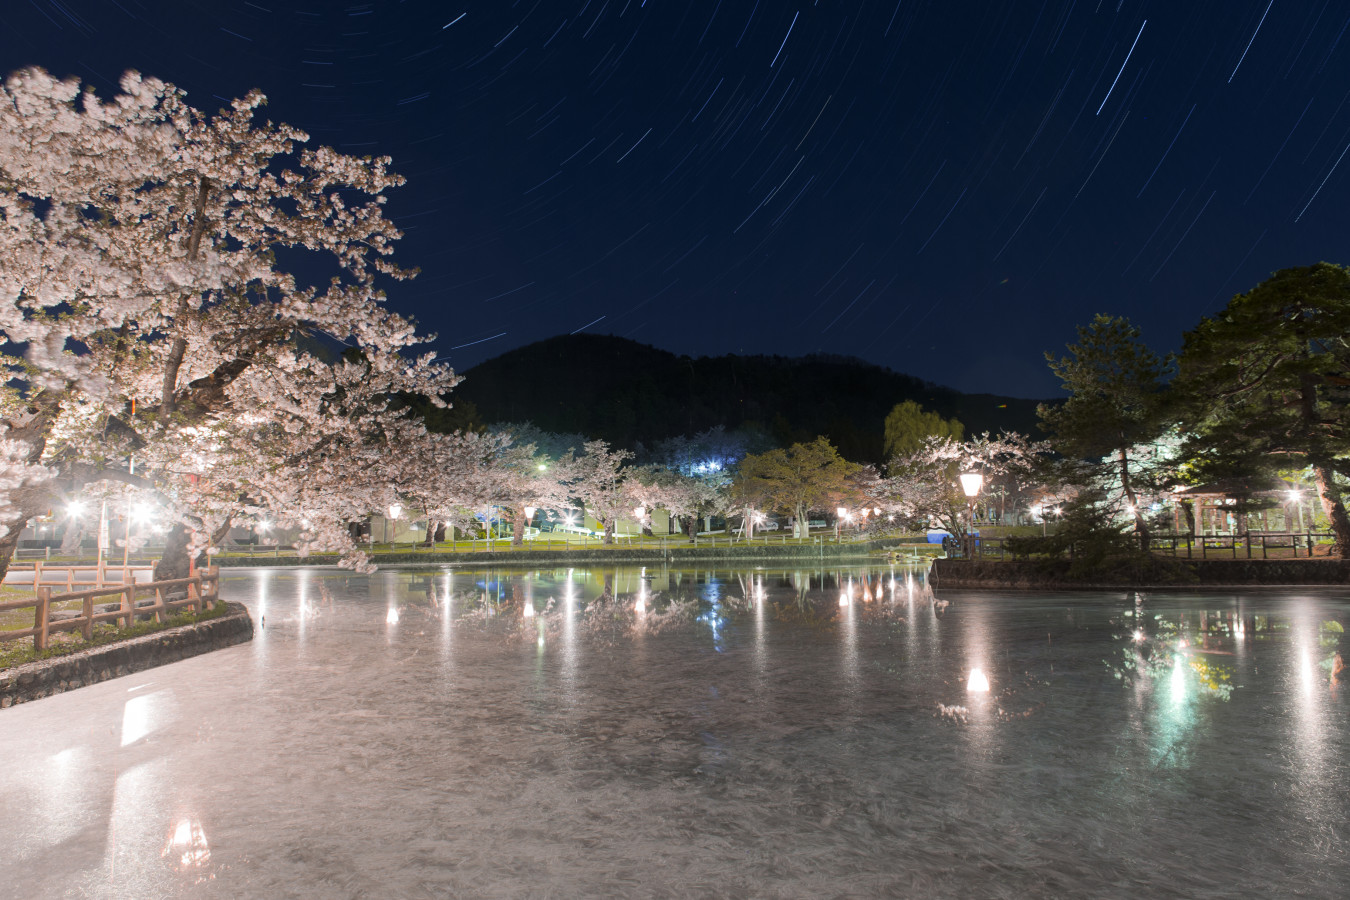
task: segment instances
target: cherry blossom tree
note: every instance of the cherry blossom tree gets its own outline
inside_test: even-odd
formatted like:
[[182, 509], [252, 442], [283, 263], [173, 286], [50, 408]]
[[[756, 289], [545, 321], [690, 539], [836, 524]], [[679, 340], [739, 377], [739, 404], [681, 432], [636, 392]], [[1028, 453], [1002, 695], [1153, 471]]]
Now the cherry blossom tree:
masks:
[[1044, 442], [1034, 442], [1016, 433], [1006, 433], [994, 438], [985, 433], [968, 441], [959, 442], [945, 436], [929, 436], [914, 453], [892, 460], [885, 479], [874, 489], [884, 511], [893, 511], [911, 521], [939, 525], [954, 535], [965, 535], [967, 500], [957, 481], [959, 472], [978, 471], [988, 478], [996, 476], [1011, 481], [1029, 476], [1036, 458], [1048, 451]]
[[568, 474], [568, 490], [571, 495], [578, 498], [602, 526], [604, 544], [613, 544], [615, 524], [620, 516], [632, 510], [632, 494], [625, 488], [623, 466], [633, 455], [630, 451], [612, 449], [605, 440], [586, 441], [581, 455], [565, 459], [564, 464]]
[[[115, 99], [104, 103], [77, 83], [30, 68], [8, 78], [0, 94], [0, 332], [10, 377], [0, 398], [0, 567], [7, 564], [26, 520], [81, 484], [115, 481], [156, 495], [174, 524], [160, 568], [163, 578], [182, 574], [190, 555], [236, 516], [266, 511], [310, 523], [302, 546], [339, 549], [360, 565], [343, 522], [367, 513], [398, 487], [402, 455], [426, 434], [418, 421], [391, 411], [388, 399], [402, 391], [439, 400], [458, 381], [451, 370], [409, 351], [424, 340], [411, 321], [387, 309], [380, 281], [412, 277], [389, 259], [400, 232], [382, 214], [385, 190], [403, 183], [382, 158], [344, 156], [328, 148], [302, 149], [309, 136], [289, 126], [254, 121], [265, 98], [256, 90], [212, 117], [187, 105], [184, 93], [169, 84], [128, 72]], [[315, 284], [294, 269], [327, 273]]]

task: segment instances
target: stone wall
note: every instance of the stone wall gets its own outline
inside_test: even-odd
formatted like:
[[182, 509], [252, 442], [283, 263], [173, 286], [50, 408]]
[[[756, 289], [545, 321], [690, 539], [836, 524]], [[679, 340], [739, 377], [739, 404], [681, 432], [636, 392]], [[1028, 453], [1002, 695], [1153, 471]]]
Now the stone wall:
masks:
[[937, 588], [1004, 588], [1027, 589], [1041, 588], [1204, 587], [1214, 585], [1247, 586], [1320, 585], [1350, 585], [1350, 560], [1307, 558], [1282, 560], [1177, 559], [1162, 569], [1131, 576], [1128, 571], [1117, 570], [1095, 577], [1092, 573], [1072, 572], [1070, 560], [1030, 560], [1008, 561], [945, 559], [935, 560], [930, 582]]
[[0, 672], [0, 709], [184, 659], [214, 650], [251, 640], [253, 636], [253, 624], [246, 608], [240, 603], [228, 603], [226, 612], [219, 617], [61, 656], [20, 665]]

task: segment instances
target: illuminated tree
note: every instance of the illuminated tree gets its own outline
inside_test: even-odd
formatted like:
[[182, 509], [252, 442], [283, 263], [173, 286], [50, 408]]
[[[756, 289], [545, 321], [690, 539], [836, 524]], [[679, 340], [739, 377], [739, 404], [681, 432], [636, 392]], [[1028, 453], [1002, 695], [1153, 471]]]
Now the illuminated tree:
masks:
[[1350, 476], [1350, 320], [1350, 268], [1324, 263], [1280, 270], [1247, 293], [1235, 296], [1220, 314], [1204, 320], [1186, 335], [1175, 390], [1187, 430], [1194, 436], [1187, 443], [1188, 455], [1200, 471], [1245, 472], [1276, 467], [1311, 469], [1320, 501], [1335, 536], [1337, 555], [1350, 554], [1350, 521], [1344, 505], [1342, 479]]
[[884, 422], [884, 459], [888, 461], [898, 456], [907, 456], [918, 450], [928, 437], [946, 437], [959, 442], [963, 438], [964, 426], [956, 419], [944, 419], [936, 413], [926, 410], [914, 401], [904, 401], [891, 409]]
[[860, 467], [842, 458], [827, 438], [817, 437], [814, 441], [747, 456], [741, 462], [734, 485], [734, 493], [742, 506], [781, 510], [794, 516], [794, 537], [806, 537], [809, 523], [808, 513], [812, 510], [826, 509], [854, 498], [854, 486], [849, 479]]
[[449, 369], [406, 353], [422, 340], [411, 322], [387, 309], [377, 279], [411, 277], [388, 260], [399, 233], [382, 215], [383, 191], [403, 182], [387, 170], [388, 158], [350, 158], [327, 148], [299, 150], [309, 136], [291, 127], [253, 121], [265, 97], [255, 91], [212, 117], [192, 108], [174, 86], [128, 72], [120, 96], [105, 104], [78, 84], [32, 68], [11, 76], [0, 91], [0, 324], [9, 381], [0, 400], [0, 568], [7, 565], [24, 522], [79, 485], [115, 482], [153, 494], [174, 521], [160, 575], [182, 575], [192, 549], [200, 549], [234, 516], [269, 508], [279, 517], [308, 523], [303, 545], [339, 549], [359, 563], [343, 522], [392, 488], [374, 480], [421, 427], [389, 409], [389, 398], [404, 392], [439, 399], [458, 381]]
[[1089, 325], [1078, 328], [1078, 343], [1068, 345], [1069, 356], [1057, 357], [1047, 352], [1046, 359], [1070, 396], [1061, 404], [1043, 404], [1037, 409], [1041, 423], [1056, 451], [1083, 464], [1078, 470], [1088, 482], [1109, 476], [1118, 484], [1124, 512], [1133, 520], [1135, 537], [1144, 551], [1149, 547], [1149, 528], [1139, 493], [1136, 448], [1151, 446], [1167, 428], [1163, 402], [1164, 383], [1170, 369], [1170, 361], [1159, 357], [1139, 341], [1139, 331], [1127, 319], [1098, 314]]

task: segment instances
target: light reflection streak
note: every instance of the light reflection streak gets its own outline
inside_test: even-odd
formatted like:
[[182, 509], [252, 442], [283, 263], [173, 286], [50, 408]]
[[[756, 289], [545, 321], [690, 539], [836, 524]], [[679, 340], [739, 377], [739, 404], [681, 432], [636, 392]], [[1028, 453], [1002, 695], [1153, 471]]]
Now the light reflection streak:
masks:
[[160, 856], [170, 859], [180, 871], [204, 867], [209, 863], [211, 856], [208, 842], [201, 824], [198, 820], [184, 818], [179, 821]]

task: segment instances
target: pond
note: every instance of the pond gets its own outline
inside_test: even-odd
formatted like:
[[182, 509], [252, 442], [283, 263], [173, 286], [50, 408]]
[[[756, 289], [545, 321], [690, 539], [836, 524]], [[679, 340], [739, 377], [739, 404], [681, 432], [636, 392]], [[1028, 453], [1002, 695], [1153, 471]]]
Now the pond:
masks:
[[1014, 593], [930, 591], [922, 569], [859, 567], [836, 569], [384, 569], [369, 577], [326, 569], [262, 569], [227, 573], [223, 593], [248, 604], [260, 629], [251, 643], [0, 712], [1, 897], [890, 896], [1339, 896], [1350, 879], [1349, 671], [1332, 675], [1350, 608], [1348, 591]]

